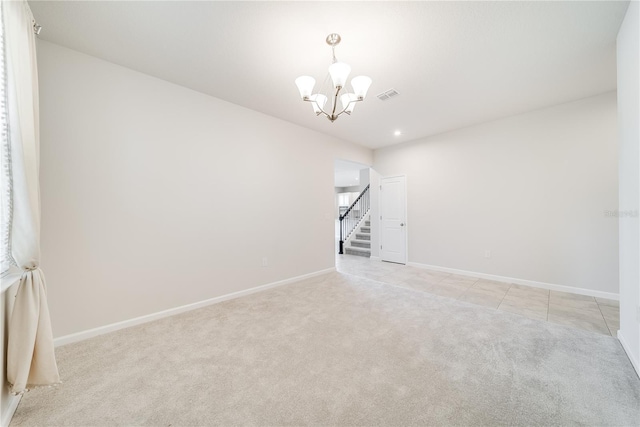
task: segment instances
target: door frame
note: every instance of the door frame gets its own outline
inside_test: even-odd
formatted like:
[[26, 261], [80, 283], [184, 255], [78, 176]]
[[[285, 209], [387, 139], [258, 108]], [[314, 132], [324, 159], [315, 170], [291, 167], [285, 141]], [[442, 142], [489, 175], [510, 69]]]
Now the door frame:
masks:
[[[382, 197], [381, 192], [383, 179], [396, 178], [404, 178], [404, 201], [405, 223], [405, 256], [404, 263], [397, 263], [403, 265], [408, 265], [409, 252], [408, 251], [408, 231], [409, 227], [408, 214], [408, 200], [407, 195], [408, 191], [407, 178], [407, 174], [395, 174], [387, 176], [380, 176], [378, 180], [378, 190], [380, 191], [378, 199], [378, 216], [377, 220], [379, 224], [378, 229], [380, 230], [379, 235], [379, 245], [383, 244], [382, 240], [383, 236], [382, 231], [382, 222], [380, 218], [382, 210]], [[379, 257], [381, 262], [393, 262], [391, 261], [383, 261], [380, 249], [379, 252]]]

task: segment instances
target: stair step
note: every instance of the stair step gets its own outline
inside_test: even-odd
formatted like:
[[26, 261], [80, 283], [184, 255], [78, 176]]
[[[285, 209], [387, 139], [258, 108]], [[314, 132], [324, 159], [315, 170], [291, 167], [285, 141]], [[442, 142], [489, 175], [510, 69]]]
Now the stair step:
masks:
[[365, 222], [365, 226], [370, 226], [371, 224], [370, 225], [370, 220], [366, 220]]
[[367, 233], [356, 233], [355, 236], [356, 239], [359, 240], [371, 240], [371, 235]]
[[345, 248], [345, 253], [351, 255], [361, 256], [366, 257], [370, 257], [371, 253], [369, 249], [352, 247], [349, 247]]
[[371, 230], [369, 226], [361, 226], [360, 228], [360, 232], [369, 233], [370, 233]]
[[369, 248], [371, 247], [371, 243], [370, 240], [358, 240], [354, 239], [350, 241], [352, 247], [365, 248]]

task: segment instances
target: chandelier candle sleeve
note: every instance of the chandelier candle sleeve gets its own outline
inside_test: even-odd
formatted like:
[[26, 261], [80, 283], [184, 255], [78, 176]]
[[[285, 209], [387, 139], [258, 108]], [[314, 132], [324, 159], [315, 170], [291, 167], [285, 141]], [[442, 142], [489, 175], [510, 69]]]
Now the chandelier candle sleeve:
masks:
[[[332, 123], [343, 113], [350, 115], [353, 111], [357, 102], [363, 101], [372, 82], [372, 79], [366, 76], [360, 76], [354, 77], [351, 81], [351, 85], [353, 89], [353, 93], [349, 93], [345, 88], [351, 69], [349, 65], [337, 60], [335, 54], [335, 47], [340, 43], [341, 39], [339, 35], [334, 33], [327, 36], [326, 41], [332, 48], [332, 62], [328, 69], [328, 75], [318, 93], [313, 93], [316, 80], [310, 76], [300, 76], [295, 81], [303, 101], [311, 102], [314, 111], [316, 115], [325, 115]], [[338, 109], [338, 101], [342, 104], [342, 109]], [[330, 77], [332, 85], [327, 81]]]

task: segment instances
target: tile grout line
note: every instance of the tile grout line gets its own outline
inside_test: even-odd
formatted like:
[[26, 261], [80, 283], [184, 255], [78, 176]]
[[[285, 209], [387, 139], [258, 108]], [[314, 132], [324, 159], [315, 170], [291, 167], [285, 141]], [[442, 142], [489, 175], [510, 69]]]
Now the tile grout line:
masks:
[[550, 307], [551, 291], [552, 290], [549, 290], [548, 299], [547, 310], [546, 321], [549, 322]]
[[[358, 277], [362, 277], [366, 279], [391, 286], [419, 292], [438, 297], [444, 297], [444, 296], [425, 290], [420, 290], [412, 288], [407, 288], [399, 285], [406, 282], [411, 278], [402, 281], [396, 284], [381, 281], [382, 277], [377, 280], [351, 273], [347, 273]], [[447, 298], [467, 303], [468, 302], [461, 299], [482, 279], [473, 277], [476, 280], [461, 294], [457, 297], [453, 297], [447, 296]], [[540, 319], [540, 320], [552, 323], [549, 319], [550, 312], [551, 296], [552, 289], [549, 292], [547, 299], [547, 312], [544, 320]], [[611, 330], [606, 320], [598, 302], [595, 297], [592, 297], [596, 303], [602, 318], [609, 333], [611, 336]], [[498, 305], [494, 310], [499, 311], [504, 311], [499, 309], [509, 291], [513, 288], [514, 284], [510, 283], [505, 293], [501, 299]], [[452, 276], [450, 275], [441, 278], [436, 282], [431, 285], [442, 285], [442, 283], [446, 278]], [[469, 303], [480, 307], [491, 308], [481, 304]], [[590, 330], [574, 326], [575, 329], [584, 330]], [[414, 278], [422, 279], [418, 274]], [[527, 318], [529, 316], [520, 315]]]
[[[602, 311], [600, 305], [595, 297], [589, 297], [591, 298], [590, 302], [596, 303], [596, 306], [601, 315], [601, 319], [603, 322], [608, 333], [609, 334], [598, 331], [594, 331], [593, 329], [578, 327], [576, 328], [584, 330], [589, 330], [596, 333], [607, 336], [613, 336]], [[593, 318], [579, 318], [578, 321], [580, 322], [597, 326], [597, 319]], [[576, 311], [584, 310], [589, 311], [590, 309], [586, 307], [578, 307], [566, 306], [561, 303], [558, 303], [559, 306], [567, 309], [568, 310], [578, 310]], [[549, 311], [550, 309], [550, 299], [549, 301]], [[573, 295], [580, 295], [578, 294], [570, 294]]]
[[461, 298], [466, 295], [468, 291], [474, 287], [475, 285], [480, 279], [479, 278], [473, 282], [471, 286], [470, 286], [459, 296], [455, 299], [463, 302], [467, 302], [466, 301], [462, 301]]
[[507, 290], [500, 301], [496, 310], [499, 310], [500, 305], [501, 305], [509, 291], [513, 286], [513, 284], [510, 284], [509, 288], [507, 288]]
[[611, 336], [614, 336], [603, 313], [600, 307], [600, 303], [598, 302], [596, 298], [594, 298], [594, 300], [596, 303], [600, 312], [606, 327], [609, 332]]

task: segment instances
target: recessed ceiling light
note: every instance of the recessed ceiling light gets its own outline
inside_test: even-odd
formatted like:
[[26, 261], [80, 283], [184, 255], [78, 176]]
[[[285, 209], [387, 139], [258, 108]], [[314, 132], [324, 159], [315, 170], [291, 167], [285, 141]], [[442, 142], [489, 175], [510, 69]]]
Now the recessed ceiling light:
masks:
[[402, 133], [400, 130], [396, 130], [394, 133], [395, 136], [399, 136], [403, 134]]

